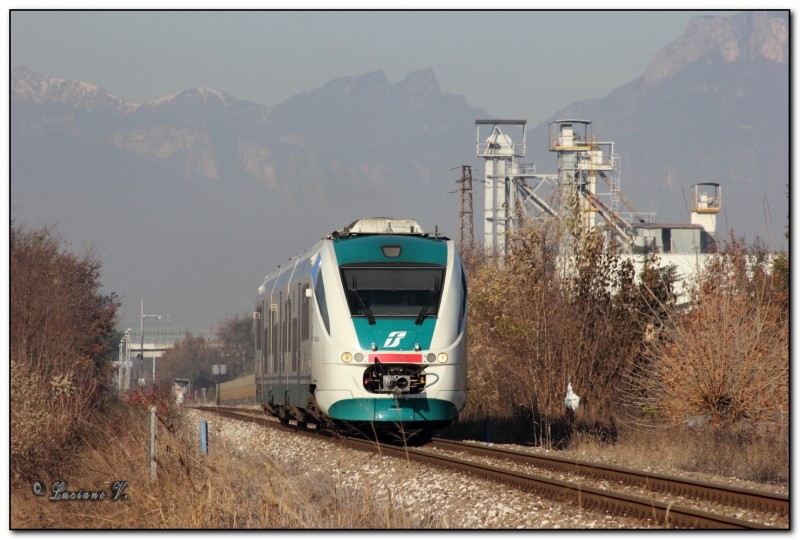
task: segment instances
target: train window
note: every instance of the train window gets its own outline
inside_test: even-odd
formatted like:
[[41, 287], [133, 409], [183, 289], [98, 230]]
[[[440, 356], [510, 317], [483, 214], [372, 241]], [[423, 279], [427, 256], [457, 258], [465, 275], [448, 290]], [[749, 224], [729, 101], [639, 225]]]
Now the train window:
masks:
[[285, 314], [283, 322], [283, 326], [282, 337], [284, 344], [283, 351], [284, 353], [289, 351], [290, 340], [289, 331], [289, 319], [291, 311], [291, 304], [288, 299], [285, 303]]
[[261, 344], [262, 320], [262, 308], [259, 306], [256, 311], [258, 315], [258, 317], [255, 322], [256, 324], [256, 350], [260, 351], [262, 346]]
[[297, 370], [298, 349], [297, 345], [298, 329], [298, 321], [296, 317], [292, 319], [292, 372], [296, 372]]
[[296, 291], [297, 313], [296, 313], [293, 331], [294, 333], [294, 340], [293, 340], [295, 351], [299, 356], [300, 339], [299, 326], [298, 328], [299, 323], [298, 319], [302, 319], [302, 312], [304, 307], [304, 303], [302, 300], [301, 291], [302, 293], [302, 285], [297, 282]]
[[352, 316], [397, 317], [437, 316], [445, 270], [442, 266], [341, 266], [341, 273], [350, 310]]
[[[265, 319], [263, 323], [264, 328], [263, 337], [263, 352], [264, 362], [267, 370], [269, 369], [268, 358], [271, 350], [270, 343], [270, 333], [271, 327], [272, 313], [269, 309], [269, 305], [268, 301], [265, 305], [265, 313], [261, 316]], [[269, 320], [266, 320], [267, 314], [269, 314]]]
[[278, 373], [278, 335], [279, 337], [278, 328], [278, 324], [277, 319], [273, 319], [272, 332], [272, 345], [273, 367], [273, 373]]
[[324, 324], [327, 334], [330, 334], [330, 326], [328, 313], [325, 294], [325, 290], [321, 271], [318, 275], [315, 287], [315, 295], [317, 299], [319, 312]]
[[307, 285], [303, 285], [301, 296], [302, 300], [302, 319], [301, 340], [306, 342], [309, 338], [310, 320], [310, 311], [309, 300], [306, 295], [306, 291], [310, 287]]

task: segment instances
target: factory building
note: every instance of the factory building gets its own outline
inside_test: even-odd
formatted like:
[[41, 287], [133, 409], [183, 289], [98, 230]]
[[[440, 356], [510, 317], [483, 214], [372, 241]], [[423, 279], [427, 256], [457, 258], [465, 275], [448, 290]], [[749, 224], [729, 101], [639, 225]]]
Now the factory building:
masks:
[[[661, 266], [675, 266], [678, 281], [676, 287], [681, 294], [686, 280], [703, 268], [716, 250], [716, 215], [722, 208], [721, 186], [717, 183], [699, 183], [692, 186], [692, 207], [690, 223], [657, 223], [655, 212], [638, 212], [621, 191], [620, 157], [615, 153], [615, 142], [600, 140], [592, 131], [592, 121], [579, 119], [563, 119], [550, 122], [549, 151], [557, 153], [557, 174], [538, 174], [535, 164], [517, 162], [525, 156], [527, 122], [523, 120], [476, 120], [476, 155], [484, 159], [485, 206], [484, 211], [484, 248], [501, 263], [509, 248], [509, 234], [518, 228], [521, 219], [566, 218], [569, 212], [566, 202], [578, 197], [581, 225], [586, 228], [601, 228], [622, 247], [623, 257], [633, 261], [638, 275], [648, 254], [655, 254]], [[513, 140], [511, 133], [521, 133], [521, 142]], [[483, 139], [480, 128], [489, 129], [489, 136]], [[620, 203], [628, 210], [622, 211]]]

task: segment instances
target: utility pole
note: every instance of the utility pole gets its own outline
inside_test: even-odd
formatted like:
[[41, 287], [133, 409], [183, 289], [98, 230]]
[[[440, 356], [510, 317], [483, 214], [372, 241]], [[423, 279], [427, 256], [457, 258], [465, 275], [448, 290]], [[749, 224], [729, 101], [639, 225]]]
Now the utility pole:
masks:
[[[460, 192], [461, 196], [460, 207], [460, 227], [458, 245], [459, 251], [463, 254], [464, 250], [472, 247], [474, 243], [473, 228], [473, 210], [472, 195], [481, 193], [472, 190], [472, 167], [467, 165], [461, 165], [462, 175], [460, 180], [454, 182], [461, 184], [461, 188], [447, 191], [448, 194]], [[459, 166], [448, 168], [447, 170], [454, 170]]]
[[472, 177], [471, 166], [462, 165], [461, 190], [460, 223], [459, 246], [459, 251], [463, 252], [468, 247], [472, 247], [474, 242], [473, 229]]
[[[144, 312], [144, 300], [142, 297], [141, 306], [140, 333], [141, 339], [141, 346], [140, 350], [141, 354], [140, 373], [139, 386], [144, 387], [144, 350], [143, 346], [144, 342], [143, 327], [143, 322], [145, 318], [149, 317], [153, 317], [159, 320], [161, 319], [161, 315], [146, 315]], [[156, 361], [153, 359], [154, 363]]]

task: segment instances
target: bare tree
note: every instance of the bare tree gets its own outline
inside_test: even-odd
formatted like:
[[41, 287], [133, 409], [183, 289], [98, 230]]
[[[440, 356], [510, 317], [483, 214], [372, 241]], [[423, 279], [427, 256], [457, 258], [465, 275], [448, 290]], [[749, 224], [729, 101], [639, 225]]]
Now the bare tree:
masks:
[[671, 294], [671, 274], [653, 267], [653, 260], [646, 265], [647, 280], [654, 290], [635, 284], [633, 267], [618, 256], [618, 246], [607, 240], [604, 231], [584, 230], [575, 219], [566, 221], [548, 220], [526, 224], [510, 238], [511, 250], [503, 265], [494, 264], [490, 258], [472, 254], [468, 257], [470, 278], [470, 351], [469, 396], [470, 410], [488, 414], [508, 416], [523, 408], [532, 414], [540, 433], [546, 432], [548, 423], [562, 419], [567, 415], [563, 402], [569, 378], [581, 399], [581, 417], [588, 422], [607, 422], [618, 400], [618, 384], [642, 351], [648, 323], [652, 326], [663, 318], [653, 294], [660, 295], [661, 303], [668, 302]]
[[219, 342], [220, 354], [228, 365], [228, 369], [233, 377], [254, 373], [254, 330], [253, 319], [248, 316], [233, 315], [235, 316], [222, 320], [216, 332]]

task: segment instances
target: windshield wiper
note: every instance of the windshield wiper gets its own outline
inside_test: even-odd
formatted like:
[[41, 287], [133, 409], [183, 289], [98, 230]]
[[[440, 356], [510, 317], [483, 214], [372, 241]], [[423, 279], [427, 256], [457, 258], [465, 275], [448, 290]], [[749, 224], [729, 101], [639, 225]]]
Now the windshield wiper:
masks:
[[366, 305], [363, 300], [358, 293], [356, 288], [355, 275], [353, 278], [353, 286], [350, 290], [351, 293], [355, 298], [368, 320], [370, 325], [375, 325], [375, 317], [371, 311]]
[[439, 293], [438, 289], [439, 287], [439, 281], [436, 277], [435, 284], [435, 288], [430, 291], [429, 297], [428, 301], [420, 312], [414, 324], [419, 326], [424, 320], [427, 316], [427, 313], [430, 307], [431, 308]]

